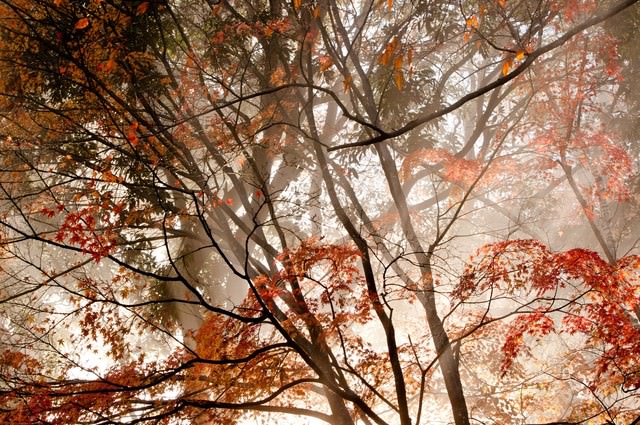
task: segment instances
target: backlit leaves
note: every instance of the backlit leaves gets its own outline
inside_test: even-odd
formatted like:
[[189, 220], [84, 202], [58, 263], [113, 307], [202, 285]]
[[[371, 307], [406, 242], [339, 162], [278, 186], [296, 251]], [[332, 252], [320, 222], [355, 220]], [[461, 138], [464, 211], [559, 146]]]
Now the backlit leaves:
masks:
[[441, 170], [442, 175], [445, 180], [458, 184], [464, 187], [471, 185], [478, 177], [481, 169], [480, 164], [476, 161], [458, 158], [446, 150], [437, 148], [435, 149], [422, 149], [413, 153], [404, 160], [401, 169], [400, 178], [407, 181], [419, 166], [432, 167], [434, 171]]
[[[523, 311], [510, 325], [503, 347], [502, 373], [507, 373], [523, 345], [528, 344], [525, 335], [542, 337], [553, 330], [570, 334], [581, 333], [586, 336], [586, 346], [602, 344], [605, 351], [598, 358], [598, 366], [591, 378], [596, 386], [601, 377], [608, 374], [621, 374], [629, 380], [629, 385], [634, 386], [639, 382], [634, 372], [639, 366], [636, 361], [640, 348], [640, 328], [635, 317], [640, 301], [640, 292], [637, 284], [640, 277], [639, 258], [635, 256], [624, 257], [615, 265], [610, 265], [594, 252], [578, 249], [555, 253], [539, 242], [528, 240], [516, 240], [495, 244], [482, 248], [477, 262], [469, 264], [455, 292], [456, 296], [464, 300], [490, 290], [527, 297], [532, 296], [539, 299], [538, 304], [526, 303], [532, 307], [542, 304], [531, 311]], [[557, 306], [550, 295], [561, 293], [566, 301]], [[562, 327], [557, 327], [554, 317], [562, 317]], [[618, 365], [612, 368], [612, 361]]]
[[[378, 1], [366, 11], [358, 3], [248, 2], [32, 2], [20, 0], [2, 8], [0, 105], [3, 133], [0, 140], [1, 230], [0, 298], [4, 300], [0, 329], [10, 348], [1, 357], [0, 377], [11, 389], [0, 393], [0, 423], [56, 423], [144, 421], [233, 424], [263, 413], [312, 408], [319, 418], [341, 404], [357, 422], [394, 422], [405, 398], [407, 422], [416, 421], [416, 410], [445, 413], [442, 376], [459, 376], [475, 421], [507, 424], [515, 418], [537, 419], [527, 409], [567, 381], [528, 377], [537, 348], [555, 338], [570, 345], [575, 375], [594, 391], [630, 390], [638, 383], [638, 258], [631, 256], [607, 262], [588, 248], [554, 251], [531, 236], [557, 243], [558, 222], [575, 220], [558, 213], [552, 202], [558, 197], [583, 210], [589, 224], [602, 225], [608, 211], [633, 205], [636, 167], [632, 144], [610, 131], [606, 118], [628, 107], [615, 94], [621, 66], [614, 42], [595, 27], [540, 57], [526, 74], [448, 110], [450, 104], [514, 71], [538, 47], [571, 29], [565, 20], [581, 22], [595, 9], [586, 1], [550, 2], [532, 10], [527, 2], [488, 1], [472, 3]], [[571, 198], [566, 177], [572, 172], [587, 203], [579, 205]], [[378, 146], [333, 152], [333, 146], [378, 138]], [[464, 265], [463, 257], [478, 246], [483, 247]], [[326, 393], [338, 400], [329, 409]]]

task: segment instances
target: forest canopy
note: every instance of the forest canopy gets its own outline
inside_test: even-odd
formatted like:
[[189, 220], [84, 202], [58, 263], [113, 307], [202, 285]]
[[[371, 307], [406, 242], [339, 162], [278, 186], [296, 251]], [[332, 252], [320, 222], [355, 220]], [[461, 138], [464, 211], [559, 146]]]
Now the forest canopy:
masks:
[[362, 1], [308, 0], [0, 0], [0, 422], [10, 424], [243, 424], [248, 423], [411, 424], [639, 424], [640, 420], [640, 88], [640, 9], [634, 0], [368, 0]]

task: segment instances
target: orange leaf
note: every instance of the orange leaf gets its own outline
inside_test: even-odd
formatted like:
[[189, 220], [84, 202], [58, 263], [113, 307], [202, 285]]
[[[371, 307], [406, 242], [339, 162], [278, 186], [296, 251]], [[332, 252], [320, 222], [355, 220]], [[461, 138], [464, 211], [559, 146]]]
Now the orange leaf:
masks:
[[403, 88], [404, 84], [404, 79], [402, 70], [396, 70], [394, 73], [394, 80], [397, 87], [400, 92]]
[[397, 56], [394, 60], [393, 66], [396, 71], [401, 69], [403, 60], [403, 57], [401, 56]]
[[102, 68], [102, 70], [108, 74], [109, 73], [112, 71], [114, 66], [115, 66], [116, 62], [113, 58], [110, 58], [107, 62]]
[[86, 28], [89, 24], [89, 19], [85, 17], [77, 21], [74, 27], [76, 29], [82, 29]]
[[502, 68], [502, 75], [505, 76], [508, 74], [511, 68], [512, 64], [512, 59], [508, 59], [504, 61]]
[[130, 125], [127, 132], [127, 139], [130, 141], [133, 146], [137, 145], [139, 141], [137, 135], [137, 130], [139, 126], [138, 122], [134, 120]]
[[516, 56], [516, 60], [520, 61], [524, 59], [525, 56], [524, 51], [521, 50], [517, 52]]
[[333, 63], [332, 59], [328, 56], [326, 55], [319, 58], [319, 62], [320, 66], [319, 70], [320, 72], [324, 72], [330, 68], [333, 64]]
[[477, 15], [473, 15], [465, 21], [468, 28], [470, 28], [477, 29], [479, 26], [479, 22], [476, 16]]
[[56, 6], [60, 6], [62, 4], [62, 0], [54, 0], [54, 5]]
[[351, 84], [351, 76], [346, 76], [344, 80], [343, 81], [343, 88], [345, 93], [349, 91]]
[[498, 5], [499, 3], [500, 7], [504, 8], [506, 5], [506, 0], [498, 0]]
[[293, 0], [294, 9], [296, 10], [300, 9], [302, 0]]
[[273, 73], [271, 76], [270, 81], [274, 86], [276, 86], [284, 84], [285, 71], [282, 67], [278, 67]]
[[136, 10], [136, 15], [139, 16], [143, 14], [148, 10], [149, 4], [148, 2], [144, 2], [140, 4], [139, 5]]
[[392, 10], [393, 2], [393, 0], [387, 0], [387, 3], [389, 10]]
[[395, 49], [398, 43], [398, 41], [396, 37], [395, 37], [386, 45], [385, 50], [378, 60], [378, 64], [379, 63], [386, 66], [393, 55]]

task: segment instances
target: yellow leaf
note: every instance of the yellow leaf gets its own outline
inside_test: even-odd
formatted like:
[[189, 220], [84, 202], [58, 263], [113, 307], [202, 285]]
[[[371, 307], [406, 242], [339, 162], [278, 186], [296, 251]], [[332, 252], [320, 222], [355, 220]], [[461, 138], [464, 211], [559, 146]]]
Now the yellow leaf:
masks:
[[82, 29], [86, 28], [89, 24], [89, 19], [85, 17], [77, 21], [74, 27], [76, 29]]
[[524, 51], [521, 50], [517, 52], [516, 56], [516, 60], [520, 61], [524, 59], [525, 56]]
[[148, 2], [144, 2], [140, 4], [139, 5], [136, 10], [136, 15], [139, 16], [145, 13], [147, 10], [149, 6], [149, 4]]

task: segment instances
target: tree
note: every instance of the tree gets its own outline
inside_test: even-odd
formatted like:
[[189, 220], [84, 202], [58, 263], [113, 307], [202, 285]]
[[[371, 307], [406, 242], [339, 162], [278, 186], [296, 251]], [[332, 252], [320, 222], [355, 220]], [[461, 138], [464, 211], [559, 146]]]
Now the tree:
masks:
[[[638, 226], [638, 165], [635, 135], [626, 130], [636, 108], [633, 84], [627, 84], [636, 60], [620, 56], [638, 41], [636, 2], [550, 1], [398, 2], [267, 2], [4, 0], [0, 3], [0, 104], [3, 137], [0, 174], [1, 274], [0, 419], [8, 423], [241, 423], [249, 416], [265, 419], [286, 414], [336, 424], [418, 424], [432, 421], [518, 423], [640, 422], [640, 332]], [[610, 26], [612, 18], [631, 24]]]

